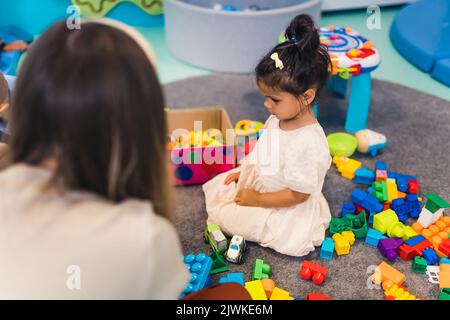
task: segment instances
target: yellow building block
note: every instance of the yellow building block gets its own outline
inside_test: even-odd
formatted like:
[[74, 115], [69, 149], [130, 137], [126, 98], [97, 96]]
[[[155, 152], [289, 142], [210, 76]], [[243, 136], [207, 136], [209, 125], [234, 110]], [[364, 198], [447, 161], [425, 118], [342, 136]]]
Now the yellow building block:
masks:
[[362, 164], [361, 162], [346, 157], [342, 157], [336, 156], [333, 158], [333, 162], [336, 166], [338, 170], [341, 174], [344, 177], [351, 180], [354, 178], [355, 171], [360, 168], [361, 168]]
[[391, 204], [393, 199], [399, 198], [398, 197], [398, 192], [397, 185], [395, 181], [395, 179], [388, 179], [387, 182], [388, 201], [387, 203]]
[[403, 241], [407, 241], [411, 238], [417, 236], [418, 234], [414, 229], [409, 226], [405, 226], [404, 230], [404, 234]]
[[385, 291], [385, 296], [391, 296], [395, 298], [395, 300], [417, 300], [417, 298], [406, 290], [402, 288], [395, 284], [394, 283], [391, 287], [386, 290]]
[[334, 234], [332, 237], [335, 243], [335, 249], [338, 255], [344, 255], [349, 254], [350, 250], [350, 246], [354, 244], [355, 240], [355, 236], [353, 232], [351, 231], [345, 231], [340, 234]]
[[373, 224], [373, 228], [379, 231], [384, 234], [386, 234], [389, 228], [392, 225], [399, 222], [397, 214], [391, 209], [386, 210], [374, 215]]
[[289, 292], [282, 289], [275, 287], [270, 298], [270, 300], [293, 300], [294, 298], [290, 296]]
[[246, 282], [245, 284], [245, 288], [249, 293], [251, 296], [253, 300], [267, 300], [267, 297], [262, 284], [260, 280], [256, 280], [254, 281]]

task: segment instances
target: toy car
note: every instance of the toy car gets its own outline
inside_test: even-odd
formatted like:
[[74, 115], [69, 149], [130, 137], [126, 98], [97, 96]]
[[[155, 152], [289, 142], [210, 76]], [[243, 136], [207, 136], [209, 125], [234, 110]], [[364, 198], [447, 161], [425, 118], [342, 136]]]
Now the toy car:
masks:
[[240, 264], [243, 262], [243, 253], [245, 252], [246, 248], [246, 243], [245, 239], [241, 236], [237, 235], [234, 235], [230, 241], [230, 244], [228, 249], [226, 253], [225, 254], [225, 258], [230, 262]]
[[227, 245], [228, 245], [226, 237], [224, 235], [217, 224], [208, 224], [204, 232], [204, 237], [205, 243], [209, 243], [212, 248], [215, 252], [221, 253], [221, 254], [227, 250]]

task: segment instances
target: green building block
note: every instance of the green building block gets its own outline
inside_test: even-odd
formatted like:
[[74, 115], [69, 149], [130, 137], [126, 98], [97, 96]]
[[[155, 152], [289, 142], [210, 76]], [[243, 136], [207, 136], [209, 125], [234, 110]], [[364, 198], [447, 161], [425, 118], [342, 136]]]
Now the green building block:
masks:
[[412, 270], [417, 273], [424, 274], [426, 273], [427, 267], [427, 263], [425, 259], [421, 257], [415, 256], [413, 262]]
[[424, 197], [428, 199], [427, 200], [425, 207], [430, 212], [434, 213], [440, 209], [444, 208], [448, 208], [450, 207], [450, 203], [443, 199], [438, 195], [433, 193], [430, 194], [424, 194]]
[[387, 182], [385, 181], [377, 181], [379, 182], [373, 182], [372, 187], [372, 188], [374, 191], [373, 196], [382, 202], [387, 202], [389, 199], [388, 195], [388, 191]]
[[260, 280], [267, 279], [269, 278], [270, 268], [271, 267], [267, 264], [264, 264], [264, 261], [261, 259], [256, 259], [254, 266], [253, 265], [252, 281], [256, 280]]
[[441, 300], [450, 300], [450, 288], [444, 288], [440, 293], [440, 294], [438, 299]]
[[210, 256], [213, 262], [212, 261], [212, 265], [210, 273], [211, 275], [219, 273], [228, 271], [229, 269], [229, 267], [226, 262], [222, 255], [219, 253], [214, 251]]
[[359, 239], [363, 238], [367, 235], [368, 229], [365, 210], [363, 210], [357, 215], [347, 215], [342, 218], [332, 218], [330, 224], [330, 232], [332, 235], [337, 233], [341, 233], [344, 231], [352, 230], [358, 240]]

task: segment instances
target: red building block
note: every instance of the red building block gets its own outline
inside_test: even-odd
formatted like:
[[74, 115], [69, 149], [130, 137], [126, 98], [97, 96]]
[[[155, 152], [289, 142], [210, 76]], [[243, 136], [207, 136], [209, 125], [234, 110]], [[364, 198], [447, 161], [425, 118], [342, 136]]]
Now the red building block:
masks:
[[418, 251], [413, 247], [410, 246], [405, 243], [401, 245], [398, 251], [399, 256], [405, 261], [413, 259], [415, 256], [419, 256], [420, 255]]
[[353, 203], [356, 209], [355, 214], [359, 214], [363, 209], [364, 211], [364, 208], [357, 204]]
[[447, 257], [450, 256], [450, 239], [445, 239], [439, 246], [439, 251], [443, 254], [447, 256]]
[[307, 296], [307, 300], [331, 300], [333, 299], [323, 294], [312, 293], [308, 293]]
[[414, 194], [418, 194], [419, 190], [419, 185], [417, 181], [412, 180], [408, 180], [408, 188], [407, 192], [410, 193]]
[[304, 260], [299, 274], [302, 279], [307, 280], [312, 279], [313, 282], [317, 285], [321, 285], [327, 277], [328, 269], [324, 267], [306, 260]]
[[431, 242], [427, 240], [425, 240], [419, 243], [412, 247], [418, 252], [418, 253], [421, 257], [422, 255], [422, 251], [429, 248], [433, 248]]

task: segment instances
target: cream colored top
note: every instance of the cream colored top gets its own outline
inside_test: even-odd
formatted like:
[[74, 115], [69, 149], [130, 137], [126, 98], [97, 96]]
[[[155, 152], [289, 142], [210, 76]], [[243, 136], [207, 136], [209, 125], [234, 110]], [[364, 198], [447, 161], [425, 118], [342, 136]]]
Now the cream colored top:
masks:
[[174, 227], [166, 220], [154, 214], [151, 203], [139, 200], [128, 200], [116, 205], [91, 193], [77, 192], [70, 192], [63, 194], [50, 190], [44, 191], [43, 187], [50, 177], [51, 173], [45, 169], [19, 164], [0, 172], [0, 299], [176, 299], [185, 287], [190, 276], [183, 263], [180, 243]]

